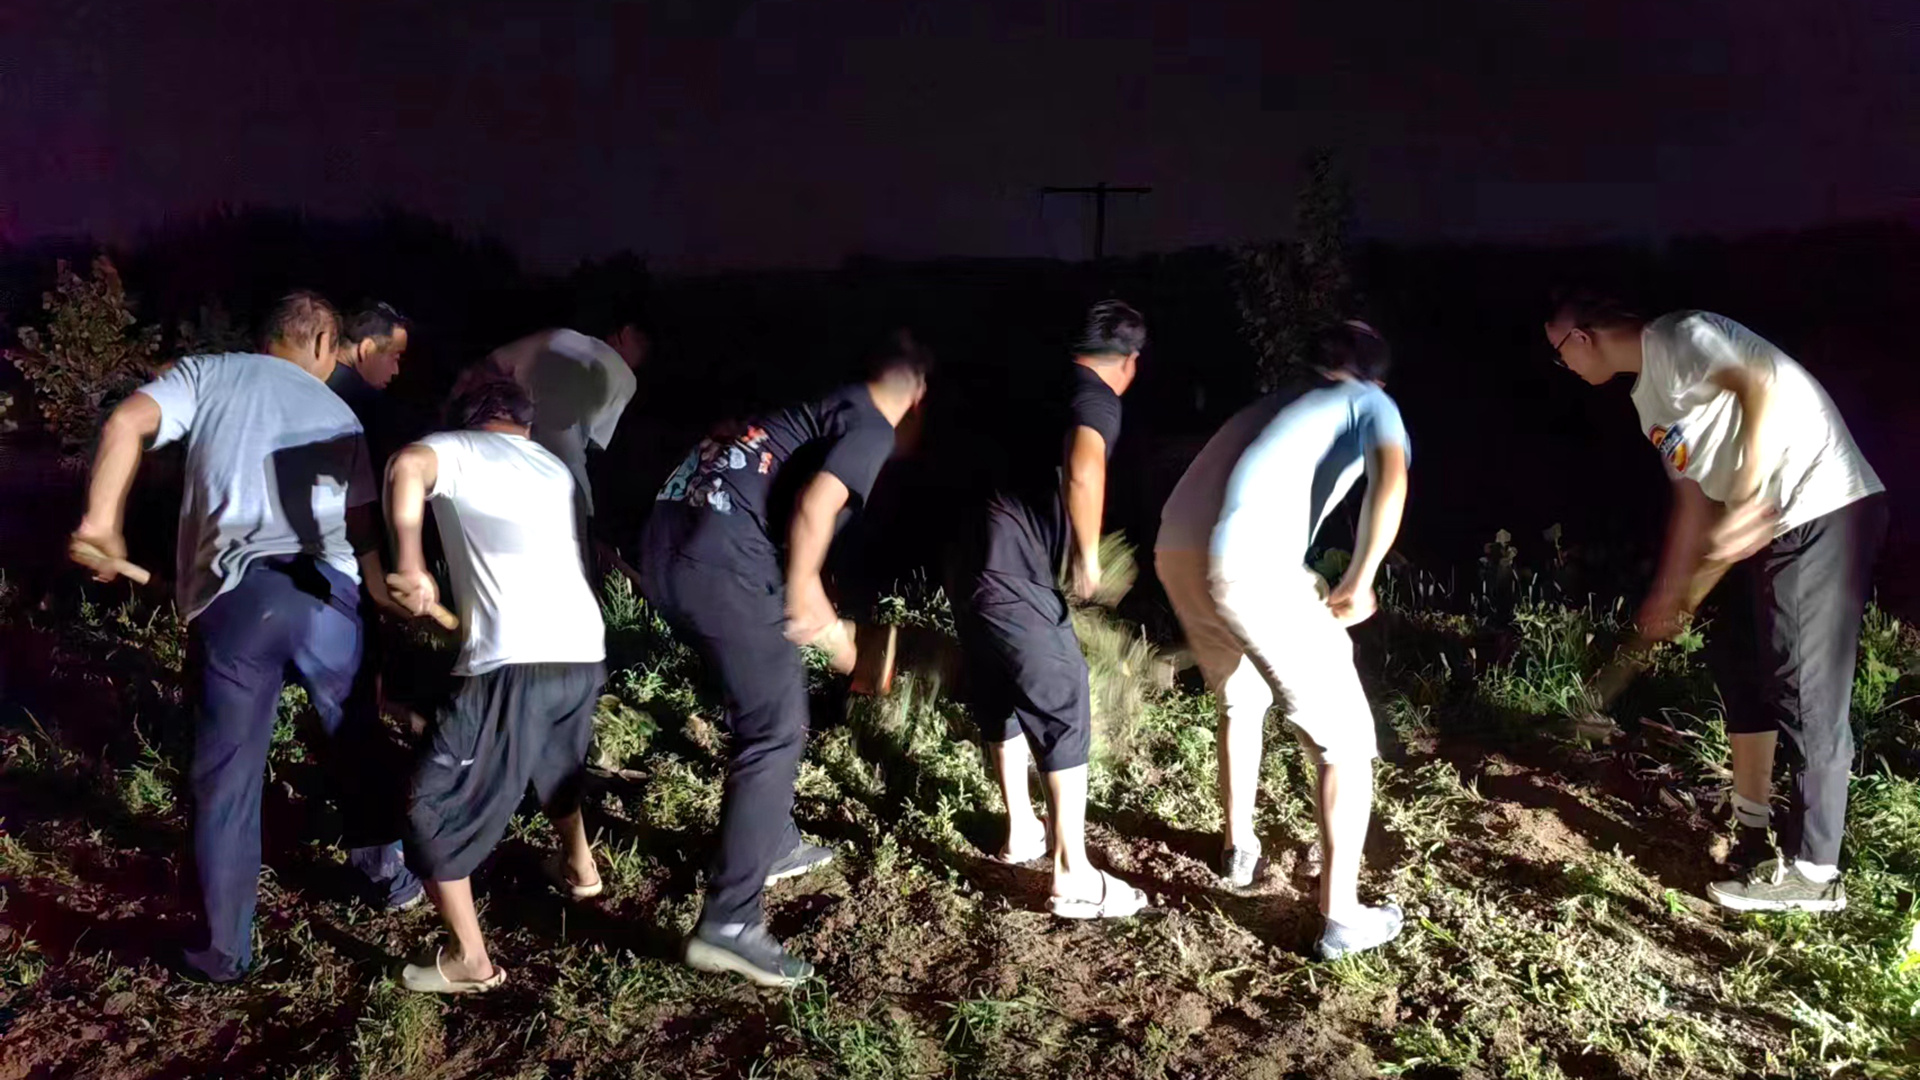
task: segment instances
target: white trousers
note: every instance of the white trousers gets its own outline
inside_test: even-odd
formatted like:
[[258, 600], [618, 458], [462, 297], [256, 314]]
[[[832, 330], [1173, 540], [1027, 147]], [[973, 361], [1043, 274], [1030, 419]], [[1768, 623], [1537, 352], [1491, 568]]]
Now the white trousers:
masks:
[[1311, 570], [1295, 565], [1279, 565], [1272, 573], [1238, 574], [1230, 581], [1212, 572], [1207, 552], [1156, 550], [1156, 569], [1209, 690], [1214, 694], [1225, 719], [1261, 724], [1268, 709], [1283, 695], [1289, 706], [1288, 718], [1315, 759], [1338, 763], [1369, 761], [1379, 753], [1374, 720], [1354, 666], [1352, 641], [1318, 593], [1319, 579]]

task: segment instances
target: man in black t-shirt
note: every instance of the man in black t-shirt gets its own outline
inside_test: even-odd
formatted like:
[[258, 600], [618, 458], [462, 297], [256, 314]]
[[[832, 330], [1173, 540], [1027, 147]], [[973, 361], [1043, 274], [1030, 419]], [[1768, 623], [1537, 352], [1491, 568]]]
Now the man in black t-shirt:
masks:
[[875, 365], [871, 380], [756, 419], [734, 438], [704, 440], [669, 478], [641, 535], [641, 591], [717, 675], [726, 699], [731, 744], [719, 833], [701, 916], [686, 945], [686, 962], [701, 970], [734, 972], [764, 986], [789, 986], [811, 974], [811, 965], [790, 955], [765, 931], [762, 894], [765, 883], [812, 869], [831, 857], [831, 851], [802, 842], [791, 818], [795, 779], [806, 738], [808, 707], [806, 676], [797, 646], [818, 640], [839, 623], [822, 581], [822, 567], [843, 513], [862, 506], [894, 445], [894, 428], [924, 396], [929, 355], [903, 334]]
[[[1145, 894], [1090, 864], [1083, 839], [1092, 715], [1087, 671], [1060, 582], [1067, 579], [1079, 600], [1092, 599], [1102, 575], [1098, 556], [1108, 460], [1120, 430], [1121, 396], [1132, 382], [1146, 335], [1141, 314], [1117, 300], [1092, 307], [1052, 418], [1033, 434], [1039, 439], [1001, 471], [984, 506], [982, 530], [953, 597], [973, 709], [1009, 811], [1009, 832], [1000, 860], [1020, 864], [1052, 854], [1052, 912], [1066, 918], [1124, 917], [1145, 907]], [[1045, 780], [1052, 816], [1051, 829], [1034, 813], [1028, 789], [1029, 741]]]
[[328, 388], [344, 401], [362, 423], [376, 475], [382, 475], [389, 456], [421, 433], [417, 425], [385, 392], [398, 373], [409, 344], [409, 322], [389, 304], [376, 302], [367, 304], [341, 320], [341, 334], [334, 356], [336, 364], [326, 380]]

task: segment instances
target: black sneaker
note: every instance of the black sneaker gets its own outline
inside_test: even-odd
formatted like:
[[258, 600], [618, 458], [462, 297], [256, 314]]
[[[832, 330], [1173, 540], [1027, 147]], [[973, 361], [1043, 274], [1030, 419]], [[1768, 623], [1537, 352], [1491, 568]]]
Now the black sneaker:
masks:
[[1743, 879], [1713, 883], [1708, 888], [1708, 897], [1721, 907], [1736, 911], [1780, 911], [1837, 912], [1846, 909], [1846, 898], [1843, 883], [1839, 876], [1824, 884], [1807, 878], [1791, 861], [1776, 859], [1763, 862]]
[[801, 840], [786, 854], [775, 860], [765, 879], [765, 886], [771, 886], [781, 880], [802, 875], [829, 864], [834, 858], [833, 850]]
[[725, 927], [700, 924], [685, 942], [684, 961], [696, 970], [738, 974], [761, 986], [781, 988], [791, 987], [813, 975], [812, 965], [787, 953], [781, 944], [770, 935], [763, 924], [737, 924]]

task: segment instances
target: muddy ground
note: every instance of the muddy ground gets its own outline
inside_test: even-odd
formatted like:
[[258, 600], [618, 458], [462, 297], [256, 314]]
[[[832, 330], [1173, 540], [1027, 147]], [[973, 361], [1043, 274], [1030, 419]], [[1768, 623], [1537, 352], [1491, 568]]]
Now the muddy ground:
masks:
[[1597, 749], [1565, 738], [1551, 719], [1495, 707], [1440, 653], [1478, 648], [1470, 630], [1432, 649], [1436, 624], [1384, 625], [1365, 646], [1386, 752], [1363, 892], [1397, 897], [1410, 914], [1406, 935], [1381, 953], [1330, 963], [1312, 961], [1316, 860], [1305, 763], [1275, 719], [1260, 823], [1270, 861], [1252, 890], [1228, 892], [1209, 869], [1218, 849], [1210, 706], [1184, 689], [1153, 691], [1120, 756], [1103, 755], [1094, 776], [1093, 857], [1154, 894], [1154, 909], [1125, 923], [1068, 923], [1046, 915], [1044, 874], [992, 863], [1000, 819], [963, 710], [914, 677], [888, 701], [850, 700], [823, 675], [797, 813], [803, 829], [836, 849], [833, 866], [770, 891], [771, 927], [818, 966], [821, 978], [792, 993], [764, 991], [677, 965], [676, 944], [695, 916], [706, 837], [717, 815], [719, 736], [684, 656], [629, 602], [611, 609], [614, 653], [588, 816], [610, 888], [600, 900], [569, 904], [544, 885], [538, 863], [550, 847], [537, 818], [523, 818], [476, 885], [507, 985], [489, 996], [443, 1001], [406, 995], [389, 981], [398, 961], [437, 940], [432, 910], [387, 915], [361, 903], [333, 845], [337, 824], [290, 698], [268, 779], [257, 971], [238, 987], [196, 986], [171, 973], [184, 855], [178, 631], [165, 611], [120, 592], [83, 605], [71, 591], [42, 610], [5, 596], [0, 862], [0, 1080], [34, 1077], [940, 1077], [1638, 1077], [1885, 1074], [1912, 1065], [1915, 1030], [1861, 996], [1914, 988], [1894, 967], [1913, 880], [1905, 852], [1858, 881], [1868, 897], [1838, 923], [1724, 917], [1700, 901], [1720, 836], [1708, 810], [1715, 781], [1702, 741], [1657, 702], [1696, 681], [1652, 677], [1624, 735]]

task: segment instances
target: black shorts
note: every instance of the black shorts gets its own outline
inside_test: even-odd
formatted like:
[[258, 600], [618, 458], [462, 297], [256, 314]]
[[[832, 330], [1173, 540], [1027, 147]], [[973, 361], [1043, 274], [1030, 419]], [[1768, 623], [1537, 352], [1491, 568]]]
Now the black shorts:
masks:
[[1069, 606], [1058, 588], [985, 570], [973, 576], [956, 595], [956, 622], [965, 655], [965, 693], [984, 740], [993, 743], [1008, 742], [1024, 733], [1031, 741], [1041, 772], [1055, 772], [1087, 764], [1091, 740], [1091, 707], [1087, 665], [1072, 626]]
[[578, 809], [581, 779], [593, 729], [593, 717], [605, 676], [601, 662], [565, 664], [513, 664], [457, 680], [452, 696], [440, 710], [415, 770], [408, 812], [407, 862], [417, 875], [433, 881], [450, 881], [469, 877], [503, 837], [530, 784], [549, 816], [563, 816]]

